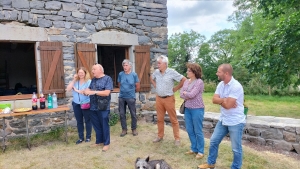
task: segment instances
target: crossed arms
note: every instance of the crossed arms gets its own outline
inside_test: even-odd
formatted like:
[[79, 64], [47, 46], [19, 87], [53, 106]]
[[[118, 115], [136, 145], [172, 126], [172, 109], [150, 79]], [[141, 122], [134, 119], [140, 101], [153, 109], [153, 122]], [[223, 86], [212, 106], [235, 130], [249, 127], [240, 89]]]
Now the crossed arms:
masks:
[[222, 106], [222, 107], [226, 109], [235, 108], [237, 107], [236, 99], [234, 98], [229, 97], [227, 98], [220, 98], [220, 95], [218, 94], [214, 94], [212, 101], [214, 104], [218, 104]]

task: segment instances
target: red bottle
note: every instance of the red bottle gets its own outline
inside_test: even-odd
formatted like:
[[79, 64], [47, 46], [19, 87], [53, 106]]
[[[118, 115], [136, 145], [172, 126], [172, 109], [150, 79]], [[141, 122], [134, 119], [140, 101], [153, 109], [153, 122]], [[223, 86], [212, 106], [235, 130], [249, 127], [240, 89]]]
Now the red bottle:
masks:
[[45, 109], [46, 105], [45, 107], [45, 98], [43, 93], [41, 91], [40, 93], [40, 109]]
[[36, 92], [33, 92], [32, 99], [32, 110], [37, 110], [38, 109], [37, 102], [37, 97], [35, 93]]

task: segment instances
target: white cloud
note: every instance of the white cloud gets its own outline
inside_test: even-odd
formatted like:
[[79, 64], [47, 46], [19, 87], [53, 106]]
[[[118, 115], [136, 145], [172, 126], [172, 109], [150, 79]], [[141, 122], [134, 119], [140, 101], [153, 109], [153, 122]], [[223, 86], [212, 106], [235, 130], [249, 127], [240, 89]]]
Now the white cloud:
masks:
[[206, 38], [210, 38], [211, 35], [220, 30], [227, 28], [233, 28], [234, 24], [227, 21], [228, 16], [232, 14], [235, 9], [232, 5], [233, 1], [205, 1], [195, 0], [191, 1], [185, 0], [173, 0], [168, 2], [168, 35], [185, 31], [190, 31], [191, 29], [201, 34], [206, 36]]

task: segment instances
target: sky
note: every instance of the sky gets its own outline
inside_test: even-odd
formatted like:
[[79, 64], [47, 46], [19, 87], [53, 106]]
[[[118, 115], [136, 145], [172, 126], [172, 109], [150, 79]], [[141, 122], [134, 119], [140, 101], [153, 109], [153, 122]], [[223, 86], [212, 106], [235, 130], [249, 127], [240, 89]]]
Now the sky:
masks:
[[232, 14], [235, 9], [232, 4], [233, 0], [167, 0], [168, 16], [168, 37], [175, 33], [183, 33], [184, 31], [189, 32], [191, 29], [203, 35], [208, 39], [216, 32], [223, 29], [229, 28], [234, 28], [234, 24], [227, 21], [228, 16]]

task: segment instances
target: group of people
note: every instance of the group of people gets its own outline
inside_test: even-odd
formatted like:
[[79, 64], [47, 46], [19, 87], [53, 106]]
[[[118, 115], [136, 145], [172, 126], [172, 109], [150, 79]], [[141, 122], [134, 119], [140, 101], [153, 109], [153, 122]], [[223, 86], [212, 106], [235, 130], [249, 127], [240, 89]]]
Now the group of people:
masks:
[[[77, 71], [72, 80], [67, 86], [66, 91], [72, 91], [73, 99], [72, 104], [75, 118], [77, 122], [77, 129], [79, 138], [76, 142], [76, 144], [81, 144], [85, 139], [85, 142], [90, 142], [91, 138], [92, 126], [93, 126], [96, 136], [95, 144], [92, 144], [91, 147], [97, 147], [103, 145], [102, 151], [105, 152], [109, 149], [110, 141], [110, 133], [109, 120], [110, 108], [111, 92], [113, 89], [113, 82], [110, 76], [105, 75], [103, 67], [99, 64], [95, 64], [92, 68], [93, 77], [91, 80], [89, 72], [85, 67], [80, 67]], [[125, 59], [122, 63], [124, 71], [120, 72], [118, 78], [118, 84], [120, 88], [119, 101], [119, 109], [122, 129], [121, 138], [127, 134], [126, 113], [126, 105], [128, 105], [131, 115], [132, 122], [131, 127], [133, 136], [138, 136], [137, 127], [137, 121], [135, 99], [135, 92], [139, 91], [140, 87], [139, 80], [136, 73], [131, 71], [132, 64], [129, 60]], [[99, 99], [103, 99], [104, 98], [108, 101], [107, 106], [103, 109], [99, 109]], [[90, 102], [90, 109], [82, 109], [80, 104], [84, 102]], [[86, 130], [86, 137], [84, 137], [84, 125]]]
[[[175, 145], [179, 147], [180, 143], [179, 125], [175, 108], [175, 100], [174, 93], [180, 89], [180, 96], [185, 102], [184, 117], [186, 128], [191, 144], [190, 149], [184, 154], [191, 155], [195, 155], [196, 160], [204, 157], [204, 148], [205, 144], [203, 130], [202, 132], [205, 106], [203, 101], [202, 94], [204, 90], [204, 83], [202, 79], [202, 69], [200, 65], [196, 63], [187, 63], [187, 78], [180, 74], [175, 70], [168, 68], [168, 58], [162, 55], [157, 58], [157, 68], [152, 74], [150, 78], [152, 84], [156, 91], [156, 102], [157, 122], [158, 134], [152, 143], [157, 143], [162, 141], [164, 136], [164, 118], [166, 113], [168, 113], [172, 125]], [[93, 79], [91, 81], [89, 73], [84, 67], [79, 68], [73, 79], [66, 88], [67, 92], [72, 90], [73, 96], [73, 100], [72, 104], [77, 124], [79, 140], [75, 141], [77, 145], [84, 141], [84, 124], [85, 122], [86, 132], [85, 142], [91, 142], [91, 130], [93, 125], [96, 135], [96, 140], [92, 147], [103, 145], [102, 151], [106, 151], [109, 149], [110, 139], [109, 116], [110, 95], [113, 88], [113, 83], [111, 78], [104, 74], [104, 68], [99, 64], [95, 64], [92, 68]], [[213, 97], [212, 102], [220, 105], [221, 115], [210, 140], [209, 154], [206, 163], [198, 166], [200, 168], [215, 168], [219, 145], [224, 137], [229, 133], [231, 142], [233, 154], [233, 162], [230, 168], [235, 169], [241, 168], [242, 164], [242, 138], [243, 130], [246, 120], [243, 111], [244, 94], [242, 85], [232, 76], [233, 70], [231, 64], [221, 64], [218, 68], [216, 75], [220, 81]], [[131, 70], [132, 64], [129, 60], [125, 59], [122, 63], [123, 71], [118, 74], [118, 85], [120, 89], [119, 98], [119, 111], [122, 130], [120, 137], [124, 137], [127, 133], [126, 114], [126, 106], [128, 106], [131, 116], [131, 128], [133, 137], [137, 135], [136, 97], [134, 93], [140, 91], [140, 82], [136, 73]], [[106, 110], [99, 110], [98, 103], [99, 97], [107, 97], [109, 101]], [[90, 110], [81, 109], [80, 104], [83, 100], [87, 100], [90, 99]], [[175, 87], [175, 82], [179, 82]]]
[[[180, 89], [180, 96], [185, 102], [184, 117], [186, 129], [191, 143], [190, 149], [184, 154], [191, 155], [195, 155], [195, 159], [202, 159], [204, 156], [204, 145], [205, 147], [204, 135], [202, 129], [203, 127], [204, 111], [205, 106], [202, 98], [202, 94], [204, 90], [204, 83], [202, 79], [202, 69], [200, 65], [196, 63], [187, 63], [187, 78], [172, 69], [168, 68], [168, 58], [165, 56], [161, 56], [157, 58], [157, 68], [151, 76], [151, 81], [156, 90], [157, 95], [156, 100], [158, 135], [153, 141], [155, 143], [162, 141], [164, 136], [164, 118], [167, 111], [172, 125], [175, 140], [174, 145], [180, 145], [179, 126], [176, 114], [174, 92]], [[242, 139], [243, 131], [246, 121], [243, 104], [244, 98], [244, 93], [242, 85], [232, 76], [233, 72], [233, 67], [229, 64], [221, 64], [218, 68], [216, 75], [221, 82], [218, 84], [212, 100], [213, 103], [220, 105], [221, 114], [218, 122], [210, 139], [210, 145], [207, 163], [197, 166], [201, 169], [214, 168], [218, 154], [219, 145], [224, 137], [229, 133], [232, 147], [233, 159], [231, 169], [240, 169], [242, 165]], [[174, 84], [175, 81], [179, 83], [175, 87]]]

